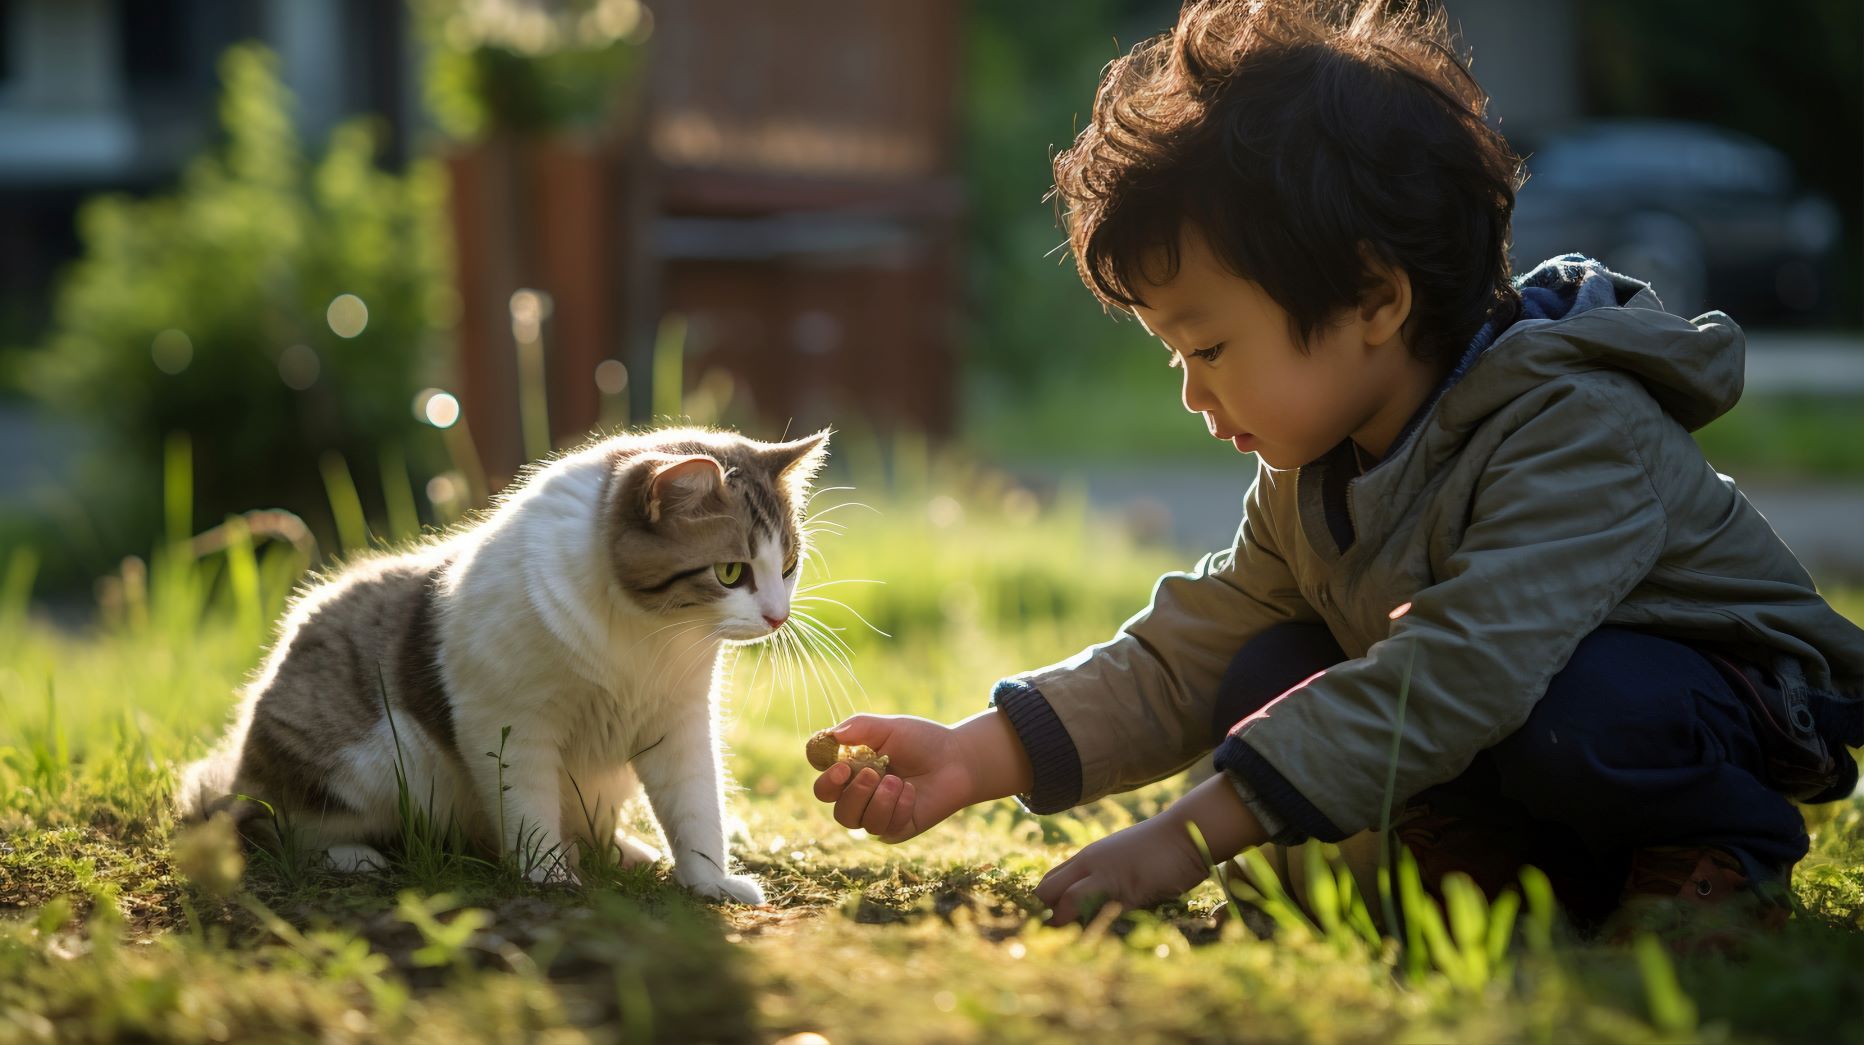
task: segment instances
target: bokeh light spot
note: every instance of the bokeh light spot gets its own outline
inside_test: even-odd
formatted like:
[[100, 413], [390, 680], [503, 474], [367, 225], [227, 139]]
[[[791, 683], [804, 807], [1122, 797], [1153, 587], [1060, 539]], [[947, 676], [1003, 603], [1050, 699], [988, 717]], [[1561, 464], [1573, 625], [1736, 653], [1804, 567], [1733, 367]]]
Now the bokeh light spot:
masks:
[[326, 318], [331, 330], [339, 336], [347, 339], [356, 337], [366, 328], [368, 320], [368, 308], [359, 296], [345, 293], [333, 299], [327, 309]]
[[947, 495], [939, 495], [930, 499], [927, 505], [928, 520], [935, 528], [946, 529], [960, 524], [964, 517], [964, 510], [957, 500]]
[[281, 380], [291, 389], [301, 391], [308, 389], [315, 383], [321, 372], [321, 362], [315, 350], [305, 344], [294, 344], [283, 351], [278, 360], [278, 368]]
[[426, 485], [425, 492], [430, 503], [439, 506], [451, 504], [463, 494], [463, 484], [450, 473], [442, 473], [431, 478]]
[[443, 429], [452, 427], [459, 419], [461, 411], [458, 400], [452, 394], [436, 389], [424, 391], [417, 399], [417, 416], [434, 426]]
[[597, 364], [594, 374], [595, 383], [602, 394], [612, 396], [621, 394], [626, 388], [628, 383], [628, 372], [626, 366], [620, 360], [610, 359]]
[[164, 373], [177, 376], [190, 365], [193, 353], [192, 341], [185, 332], [173, 328], [160, 331], [152, 340], [151, 353], [155, 366]]

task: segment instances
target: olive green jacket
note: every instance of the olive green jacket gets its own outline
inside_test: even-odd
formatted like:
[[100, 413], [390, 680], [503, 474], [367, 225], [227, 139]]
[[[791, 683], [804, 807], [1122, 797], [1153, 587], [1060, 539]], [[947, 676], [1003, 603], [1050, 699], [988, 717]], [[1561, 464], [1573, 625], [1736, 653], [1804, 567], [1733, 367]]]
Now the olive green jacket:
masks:
[[1037, 785], [1024, 801], [1039, 813], [1061, 809], [1169, 776], [1211, 751], [1213, 706], [1219, 680], [1245, 640], [1278, 621], [1323, 621], [1349, 658], [1238, 730], [1237, 738], [1274, 771], [1241, 783], [1257, 812], [1287, 818], [1291, 805], [1269, 792], [1291, 788], [1326, 819], [1307, 817], [1302, 834], [1330, 839], [1378, 825], [1385, 793], [1401, 678], [1415, 655], [1396, 768], [1398, 800], [1459, 775], [1477, 753], [1517, 729], [1584, 636], [1608, 623], [1726, 648], [1845, 701], [1864, 701], [1864, 632], [1831, 610], [1802, 566], [1731, 480], [1710, 466], [1689, 434], [1734, 406], [1744, 375], [1744, 334], [1721, 312], [1689, 320], [1665, 313], [1647, 287], [1614, 274], [1607, 307], [1509, 325], [1413, 423], [1386, 457], [1345, 487], [1353, 535], [1343, 553], [1323, 510], [1320, 463], [1284, 471], [1260, 465], [1233, 546], [1158, 582], [1149, 605], [1104, 644], [1000, 684], [993, 700], [1010, 714], [1035, 764]]

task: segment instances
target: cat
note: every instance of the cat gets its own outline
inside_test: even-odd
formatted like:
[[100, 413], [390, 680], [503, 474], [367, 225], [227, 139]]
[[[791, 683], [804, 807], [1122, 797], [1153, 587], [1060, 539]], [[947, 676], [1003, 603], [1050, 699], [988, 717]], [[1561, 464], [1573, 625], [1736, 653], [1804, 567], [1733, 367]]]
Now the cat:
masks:
[[374, 844], [398, 833], [399, 768], [414, 803], [457, 825], [478, 847], [508, 854], [564, 854], [568, 860], [530, 861], [532, 877], [570, 876], [587, 847], [616, 846], [623, 867], [659, 860], [655, 847], [617, 827], [622, 805], [643, 790], [673, 859], [673, 880], [708, 898], [761, 904], [764, 892], [754, 877], [728, 873], [718, 718], [723, 648], [773, 637], [787, 619], [806, 545], [802, 525], [810, 485], [827, 456], [828, 429], [795, 441], [764, 443], [731, 432], [686, 428], [611, 437], [534, 468], [480, 520], [414, 548], [352, 563], [298, 595], [222, 744], [183, 772], [178, 798], [183, 816], [198, 820], [224, 808], [254, 829], [286, 820], [302, 845], [342, 871], [386, 867]]

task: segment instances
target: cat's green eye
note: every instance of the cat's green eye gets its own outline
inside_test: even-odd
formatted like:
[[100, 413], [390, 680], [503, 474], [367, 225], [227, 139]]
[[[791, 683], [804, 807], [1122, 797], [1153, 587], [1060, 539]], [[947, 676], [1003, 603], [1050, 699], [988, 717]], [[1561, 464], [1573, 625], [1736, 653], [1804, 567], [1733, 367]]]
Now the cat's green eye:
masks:
[[721, 584], [728, 588], [735, 588], [740, 586], [746, 578], [746, 564], [741, 561], [715, 564], [715, 573]]

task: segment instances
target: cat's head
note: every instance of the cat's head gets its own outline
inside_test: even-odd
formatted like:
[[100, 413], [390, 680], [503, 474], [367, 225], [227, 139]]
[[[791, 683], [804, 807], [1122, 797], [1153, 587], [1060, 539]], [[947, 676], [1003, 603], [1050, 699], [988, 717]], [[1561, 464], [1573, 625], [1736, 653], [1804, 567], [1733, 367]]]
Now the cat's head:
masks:
[[627, 438], [615, 455], [602, 511], [609, 563], [621, 592], [644, 612], [657, 616], [710, 619], [727, 640], [756, 640], [774, 633], [788, 617], [806, 543], [802, 527], [810, 485], [826, 458], [829, 429], [789, 442], [765, 443], [733, 433], [691, 429], [675, 429]]

